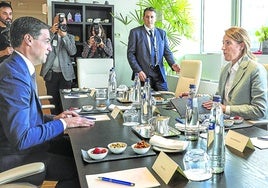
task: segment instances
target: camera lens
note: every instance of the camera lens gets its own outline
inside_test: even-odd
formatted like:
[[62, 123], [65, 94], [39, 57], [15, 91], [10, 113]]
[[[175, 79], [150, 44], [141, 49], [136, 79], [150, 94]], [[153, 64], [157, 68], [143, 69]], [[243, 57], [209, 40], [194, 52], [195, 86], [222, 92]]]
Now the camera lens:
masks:
[[67, 30], [67, 25], [65, 24], [60, 24], [59, 27], [60, 30], [64, 32], [68, 31]]
[[101, 38], [100, 37], [96, 35], [95, 37], [94, 35], [94, 41], [98, 44], [102, 43], [101, 42]]

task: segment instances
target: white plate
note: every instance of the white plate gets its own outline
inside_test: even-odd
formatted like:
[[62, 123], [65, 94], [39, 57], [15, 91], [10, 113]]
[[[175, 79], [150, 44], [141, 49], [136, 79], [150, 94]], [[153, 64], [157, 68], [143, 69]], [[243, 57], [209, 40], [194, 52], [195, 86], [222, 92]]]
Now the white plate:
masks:
[[122, 124], [125, 126], [134, 126], [139, 125], [139, 122], [126, 122]]
[[169, 149], [156, 146], [153, 146], [153, 149], [157, 151], [161, 151], [160, 152], [162, 151], [168, 153], [175, 153], [184, 151], [186, 149]]
[[[180, 131], [184, 132], [185, 130], [185, 125], [180, 123], [176, 123], [175, 125], [175, 129], [176, 128]], [[199, 129], [201, 131], [206, 131], [207, 128], [204, 126], [200, 126]]]

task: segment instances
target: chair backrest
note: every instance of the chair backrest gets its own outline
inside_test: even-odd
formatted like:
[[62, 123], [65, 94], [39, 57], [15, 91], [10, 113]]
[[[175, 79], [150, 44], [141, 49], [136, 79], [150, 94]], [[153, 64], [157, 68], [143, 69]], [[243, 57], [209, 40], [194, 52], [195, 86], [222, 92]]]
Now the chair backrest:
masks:
[[177, 86], [175, 92], [175, 96], [177, 97], [181, 94], [189, 91], [189, 85], [191, 84], [195, 84], [196, 86], [196, 91], [198, 91], [198, 89], [201, 77], [202, 67], [202, 61], [200, 60], [182, 60], [181, 65], [180, 63], [181, 69], [181, 70], [177, 84]]
[[109, 71], [113, 66], [113, 59], [109, 58], [110, 59], [104, 58], [77, 58], [77, 72], [78, 84], [79, 88], [85, 88], [83, 87], [90, 88], [97, 88], [108, 87], [108, 83]]

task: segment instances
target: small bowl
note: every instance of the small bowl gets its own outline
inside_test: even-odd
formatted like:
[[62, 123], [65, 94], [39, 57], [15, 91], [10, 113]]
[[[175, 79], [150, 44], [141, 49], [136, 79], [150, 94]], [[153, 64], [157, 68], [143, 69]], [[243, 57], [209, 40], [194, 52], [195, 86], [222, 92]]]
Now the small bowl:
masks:
[[85, 111], [90, 111], [94, 108], [93, 107], [92, 105], [86, 105], [82, 106], [82, 109]]
[[142, 141], [137, 143], [136, 143], [131, 146], [134, 152], [138, 154], [144, 154], [148, 152], [151, 146], [151, 145], [145, 142], [146, 141]]
[[103, 104], [102, 105], [98, 105], [97, 104], [96, 109], [102, 111], [106, 109], [107, 107], [107, 106]]
[[114, 142], [109, 144], [108, 143], [108, 147], [111, 152], [115, 154], [118, 154], [122, 153], [126, 150], [127, 146], [127, 144], [123, 142]]
[[233, 120], [228, 119], [224, 120], [224, 123], [225, 127], [229, 127], [233, 126], [234, 122], [234, 120]]
[[63, 89], [63, 91], [62, 89], [63, 93], [71, 93], [71, 89]]
[[234, 121], [234, 124], [241, 124], [244, 120], [242, 117], [238, 116], [233, 116], [235, 117], [230, 117], [230, 119]]
[[81, 89], [78, 88], [72, 88], [72, 91], [77, 92]]
[[80, 113], [82, 109], [77, 107], [70, 107], [69, 110], [72, 111], [77, 112], [75, 113]]
[[84, 88], [86, 87], [80, 89], [82, 90], [80, 91], [84, 92], [88, 92], [89, 90], [89, 88]]
[[[92, 148], [87, 151], [88, 155], [93, 159], [95, 160], [99, 160], [104, 158], [106, 157], [108, 153], [108, 149], [107, 148], [99, 147], [94, 147], [96, 148]], [[99, 151], [96, 153], [94, 152]]]

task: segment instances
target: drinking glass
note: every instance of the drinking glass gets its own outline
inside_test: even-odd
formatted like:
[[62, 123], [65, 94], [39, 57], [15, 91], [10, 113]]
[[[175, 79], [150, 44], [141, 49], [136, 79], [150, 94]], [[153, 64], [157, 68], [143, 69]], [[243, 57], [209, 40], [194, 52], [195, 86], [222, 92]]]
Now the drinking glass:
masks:
[[108, 104], [108, 102], [107, 89], [96, 89], [95, 98], [95, 99], [96, 104], [95, 105], [96, 109], [102, 111], [106, 109]]

